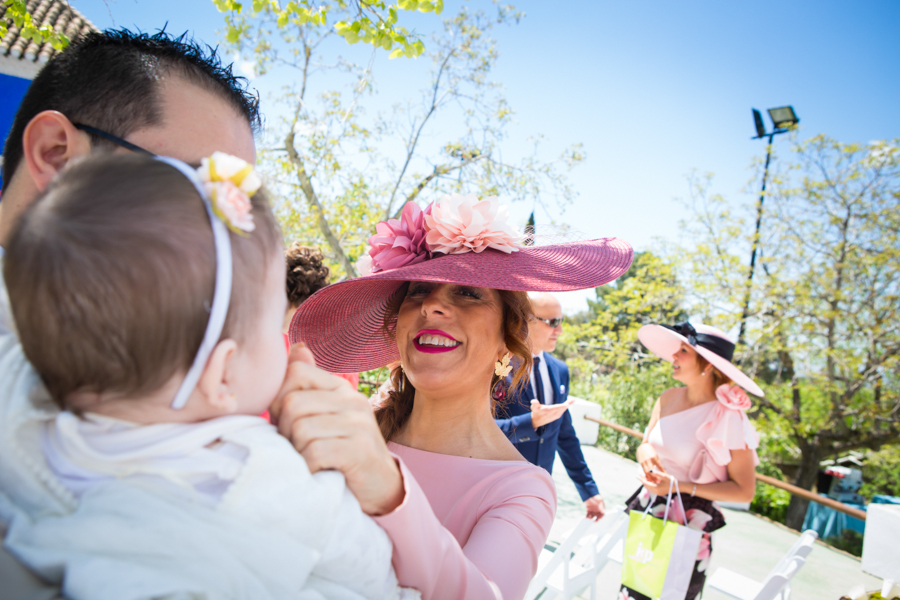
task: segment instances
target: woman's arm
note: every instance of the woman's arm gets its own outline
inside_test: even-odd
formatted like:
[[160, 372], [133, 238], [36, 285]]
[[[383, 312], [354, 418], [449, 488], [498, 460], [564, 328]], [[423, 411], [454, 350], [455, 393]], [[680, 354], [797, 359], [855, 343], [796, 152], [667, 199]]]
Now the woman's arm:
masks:
[[649, 437], [650, 433], [656, 425], [660, 416], [661, 404], [664, 394], [655, 402], [651, 415], [650, 422], [645, 431], [643, 440], [637, 449], [636, 454], [637, 461], [643, 469], [645, 479], [654, 484], [660, 484], [664, 478], [662, 477], [666, 472], [658, 457], [657, 452], [649, 442]]
[[528, 474], [524, 490], [490, 506], [480, 518], [464, 546], [439, 522], [421, 488], [402, 463], [390, 454], [366, 399], [352, 390], [347, 382], [303, 362], [305, 354], [295, 347], [291, 352], [292, 359], [280, 397], [271, 408], [281, 434], [288, 438], [306, 460], [310, 470], [335, 469], [344, 473], [348, 487], [358, 499], [364, 511], [375, 517], [394, 542], [393, 563], [401, 584], [421, 591], [426, 599], [522, 598], [537, 568], [537, 557], [548, 535], [555, 513], [555, 489], [549, 475], [541, 471]]
[[401, 463], [406, 489], [405, 501], [393, 512], [375, 519], [387, 532], [394, 544], [393, 564], [400, 584], [420, 590], [424, 599], [517, 599], [523, 597], [529, 583], [537, 570], [537, 558], [546, 540], [555, 515], [555, 493], [552, 481], [547, 475], [535, 477], [535, 473], [524, 473], [517, 490], [490, 507], [479, 519], [464, 546], [437, 520], [424, 493], [408, 470]]
[[[727, 468], [729, 480], [725, 481], [706, 484], [696, 484], [686, 481], [679, 481], [678, 485], [682, 494], [690, 494], [714, 501], [737, 502], [751, 502], [755, 494], [756, 482], [754, 452], [748, 448], [743, 450], [731, 450], [732, 459]], [[641, 482], [652, 493], [659, 495], [667, 495], [669, 488], [668, 479], [656, 483], [645, 480]]]

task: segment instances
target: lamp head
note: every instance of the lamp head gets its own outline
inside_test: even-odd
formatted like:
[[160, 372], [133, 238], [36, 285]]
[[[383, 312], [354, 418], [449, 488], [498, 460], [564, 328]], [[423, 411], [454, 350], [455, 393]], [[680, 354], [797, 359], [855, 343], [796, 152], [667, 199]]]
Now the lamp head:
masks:
[[791, 106], [785, 106], [769, 109], [767, 111], [773, 123], [774, 129], [789, 129], [795, 126], [799, 123], [799, 119]]

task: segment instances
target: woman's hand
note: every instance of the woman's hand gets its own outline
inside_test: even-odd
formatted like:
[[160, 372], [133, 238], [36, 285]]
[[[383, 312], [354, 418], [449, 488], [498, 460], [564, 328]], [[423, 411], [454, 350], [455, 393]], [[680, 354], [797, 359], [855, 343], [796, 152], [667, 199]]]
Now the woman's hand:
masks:
[[[662, 496], [667, 496], [669, 493], [669, 489], [671, 478], [667, 476], [658, 476], [659, 481], [652, 481], [647, 477], [638, 476], [638, 479], [648, 491], [654, 494]], [[680, 487], [679, 489], [683, 492], [682, 482], [678, 482]], [[676, 489], [673, 483], [672, 486], [673, 494]], [[691, 492], [689, 488], [687, 492]]]
[[390, 513], [404, 500], [404, 489], [402, 476], [394, 458], [390, 455], [367, 399], [353, 389], [347, 381], [319, 369], [311, 364], [311, 353], [303, 346], [294, 346], [291, 350], [285, 380], [278, 397], [269, 410], [278, 425], [278, 431], [290, 441], [307, 462], [310, 472], [314, 473], [321, 470], [339, 470], [344, 474], [348, 487], [358, 500], [363, 511], [374, 516]]
[[644, 478], [652, 485], [658, 485], [665, 480], [667, 486], [668, 479], [666, 472], [654, 448], [650, 443], [644, 442], [637, 448], [637, 459], [644, 472]]

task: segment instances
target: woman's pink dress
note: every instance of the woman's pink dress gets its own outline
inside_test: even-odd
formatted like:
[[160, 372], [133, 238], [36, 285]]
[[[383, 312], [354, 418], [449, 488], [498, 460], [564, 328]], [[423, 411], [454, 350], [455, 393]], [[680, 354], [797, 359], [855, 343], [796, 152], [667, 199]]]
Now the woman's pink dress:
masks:
[[394, 542], [393, 565], [401, 584], [421, 591], [424, 599], [492, 599], [517, 600], [523, 597], [537, 569], [537, 559], [550, 531], [556, 511], [556, 493], [554, 483], [546, 471], [527, 462], [484, 460], [438, 454], [389, 443], [389, 449], [398, 458], [405, 484], [406, 496], [403, 503], [391, 513], [375, 518]]
[[648, 442], [653, 446], [666, 472], [682, 481], [705, 484], [728, 480], [727, 467], [731, 460], [731, 450], [750, 449], [754, 456], [754, 465], [759, 462], [756, 452], [759, 442], [759, 436], [744, 411], [731, 408], [721, 401], [712, 401], [660, 418], [648, 436]]

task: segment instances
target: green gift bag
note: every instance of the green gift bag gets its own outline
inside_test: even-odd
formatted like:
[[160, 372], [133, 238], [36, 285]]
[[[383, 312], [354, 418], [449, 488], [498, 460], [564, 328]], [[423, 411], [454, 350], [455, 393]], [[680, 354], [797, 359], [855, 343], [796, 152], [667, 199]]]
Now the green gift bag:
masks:
[[628, 531], [624, 546], [622, 577], [622, 584], [635, 591], [655, 599], [666, 600], [684, 600], [689, 585], [700, 544], [702, 532], [678, 524], [667, 519], [673, 497], [673, 483], [675, 488], [675, 497], [681, 507], [682, 515], [685, 513], [676, 481], [671, 477], [664, 518], [660, 519], [649, 515], [652, 501], [643, 513], [634, 510], [630, 512]]

